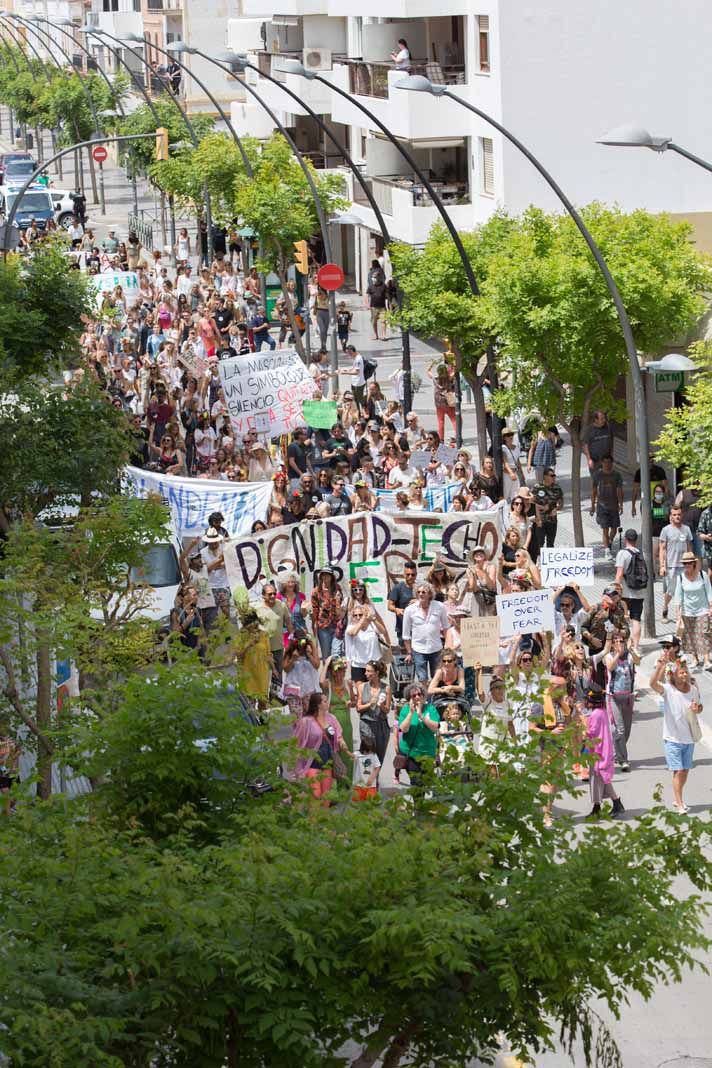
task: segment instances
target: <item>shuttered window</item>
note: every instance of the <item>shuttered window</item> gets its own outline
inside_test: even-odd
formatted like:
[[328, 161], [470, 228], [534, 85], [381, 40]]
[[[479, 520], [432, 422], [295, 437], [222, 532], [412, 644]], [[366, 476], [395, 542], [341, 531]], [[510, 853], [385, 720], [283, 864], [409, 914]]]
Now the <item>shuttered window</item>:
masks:
[[493, 140], [483, 136], [480, 140], [480, 147], [482, 166], [482, 193], [485, 195], [494, 195], [495, 191], [493, 147]]
[[490, 72], [490, 48], [489, 25], [489, 16], [477, 16], [478, 30], [478, 65], [480, 72]]

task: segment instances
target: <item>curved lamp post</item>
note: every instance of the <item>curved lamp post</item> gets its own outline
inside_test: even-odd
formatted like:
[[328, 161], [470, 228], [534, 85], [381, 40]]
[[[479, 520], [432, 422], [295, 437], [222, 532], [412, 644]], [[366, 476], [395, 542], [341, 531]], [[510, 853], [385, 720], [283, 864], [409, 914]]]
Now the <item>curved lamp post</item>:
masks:
[[[291, 148], [303, 173], [313, 199], [321, 232], [325, 255], [328, 262], [332, 262], [332, 251], [327, 219], [310, 168], [292, 137], [273, 111], [252, 86], [244, 82], [243, 87], [254, 97], [267, 113], [274, 124]], [[333, 393], [336, 394], [338, 383], [338, 354], [336, 328], [335, 294], [331, 292], [329, 297], [331, 325], [331, 362], [330, 371]], [[222, 52], [219, 59], [212, 59], [215, 65], [236, 79], [233, 66], [245, 67], [242, 57], [229, 52]]]
[[[632, 328], [618, 288], [599, 248], [580, 214], [555, 180], [528, 148], [512, 133], [489, 115], [450, 90], [447, 85], [435, 85], [422, 75], [408, 75], [395, 84], [395, 88], [428, 93], [432, 96], [449, 98], [479, 117], [499, 132], [523, 154], [541, 175], [556, 195], [574, 222], [589, 248], [603, 278], [616, 310], [625, 345], [634, 393], [637, 428], [640, 446], [641, 498], [641, 519], [643, 550], [650, 577], [653, 573], [651, 497], [649, 470], [649, 438], [645, 390]], [[655, 613], [653, 584], [651, 580], [646, 588], [644, 598], [645, 604], [646, 636], [655, 637]]]
[[630, 124], [621, 126], [613, 129], [597, 140], [597, 143], [613, 147], [624, 147], [647, 148], [658, 153], [669, 151], [675, 152], [706, 170], [712, 171], [712, 164], [677, 144], [670, 137], [660, 137], [651, 135], [645, 128]]
[[[246, 56], [228, 51], [217, 53], [216, 59], [221, 60], [231, 66], [254, 70], [263, 78], [276, 86], [297, 103], [310, 115], [324, 135], [330, 140], [349, 167], [355, 179], [359, 184], [373, 211], [383, 238], [384, 245], [390, 245], [391, 239], [383, 215], [368, 184], [344, 144], [340, 142], [319, 115], [304, 101], [283, 83], [270, 75], [263, 72], [254, 64], [248, 61]], [[409, 411], [412, 404], [410, 341], [408, 330], [401, 329], [404, 403], [405, 412]], [[207, 61], [215, 63], [214, 59], [198, 49], [183, 46], [183, 50], [200, 56]], [[336, 221], [341, 225], [362, 225], [362, 221], [354, 216], [353, 222], [343, 223], [343, 216]], [[167, 47], [173, 49], [178, 47], [177, 43]], [[402, 293], [398, 290], [401, 301]]]
[[[368, 117], [382, 132], [415, 173], [427, 191], [443, 221], [452, 239], [462, 264], [472, 295], [476, 297], [481, 295], [471, 262], [456, 228], [440, 197], [412, 155], [383, 122], [368, 108], [334, 83], [330, 82], [317, 72], [308, 70], [298, 61], [286, 60], [282, 68], [285, 72], [295, 74], [310, 80], [318, 80], [342, 97]], [[500, 479], [502, 474], [501, 443], [501, 425], [498, 416], [492, 415], [492, 452], [497, 474]], [[487, 349], [487, 361], [488, 373], [492, 386], [496, 389], [497, 381], [492, 345]], [[460, 377], [458, 373], [456, 380], [458, 395], [458, 412], [461, 412], [460, 393]], [[459, 427], [458, 443], [461, 443], [461, 427]]]
[[[132, 81], [140, 91], [159, 128], [161, 124], [160, 117], [147, 91], [125, 60], [120, 56], [118, 48], [112, 48], [104, 43], [103, 38], [108, 38], [121, 48], [124, 42], [105, 30], [93, 27], [85, 26], [81, 29], [85, 34], [97, 37], [114, 56], [115, 60], [121, 64], [127, 71]], [[168, 94], [169, 98], [185, 124], [194, 148], [199, 144], [199, 139], [187, 113], [172, 94]], [[208, 238], [207, 245], [209, 262], [212, 262], [212, 222], [210, 198], [207, 186], [204, 191], [206, 223]], [[150, 74], [150, 65], [144, 56], [132, 50], [136, 56]], [[175, 242], [174, 223], [171, 215], [171, 235], [172, 249]], [[139, 40], [135, 35], [131, 34], [126, 36], [127, 41]], [[165, 218], [163, 214], [162, 229], [165, 237]]]
[[[94, 130], [91, 136], [95, 140], [103, 135], [96, 106], [85, 80], [73, 64], [70, 54], [54, 40], [49, 32], [38, 28], [37, 23], [47, 21], [37, 16], [24, 19], [15, 14], [13, 17], [30, 32], [34, 34], [46, 48], [51, 61], [56, 64], [60, 73], [62, 69], [61, 62], [51, 54], [53, 45], [65, 59], [69, 72], [77, 77], [88, 106], [94, 125]], [[105, 203], [103, 179], [103, 171], [100, 167], [99, 197], [101, 214], [105, 214]], [[87, 152], [92, 178], [92, 186], [95, 204], [96, 202], [96, 183], [94, 179], [93, 161], [88, 148]], [[79, 130], [75, 128], [75, 134]]]

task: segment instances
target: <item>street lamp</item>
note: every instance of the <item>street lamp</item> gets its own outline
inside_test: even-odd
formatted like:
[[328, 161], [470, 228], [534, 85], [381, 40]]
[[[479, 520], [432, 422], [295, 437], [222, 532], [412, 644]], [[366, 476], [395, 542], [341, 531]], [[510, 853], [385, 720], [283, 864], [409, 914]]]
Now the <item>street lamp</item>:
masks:
[[671, 151], [680, 155], [707, 170], [712, 172], [712, 164], [688, 151], [677, 144], [669, 137], [652, 136], [644, 127], [628, 124], [617, 127], [603, 135], [596, 142], [610, 147], [647, 148], [658, 153]]
[[[604, 280], [615, 307], [624, 339], [634, 393], [637, 428], [640, 444], [641, 497], [642, 513], [641, 519], [643, 550], [649, 574], [653, 574], [651, 494], [649, 472], [649, 436], [645, 390], [632, 328], [617, 285], [598, 246], [580, 214], [552, 176], [532, 153], [516, 136], [485, 112], [451, 91], [447, 85], [435, 85], [423, 76], [407, 75], [395, 84], [395, 88], [426, 93], [438, 97], [446, 97], [461, 105], [496, 129], [528, 159], [554, 192], [574, 222], [589, 248]], [[653, 583], [648, 583], [645, 593], [646, 636], [655, 637], [655, 614]]]
[[[281, 69], [286, 73], [291, 73], [312, 80], [320, 81], [331, 90], [341, 96], [368, 117], [382, 132], [414, 172], [427, 191], [450, 234], [461, 261], [471, 293], [477, 297], [481, 295], [471, 263], [458, 232], [440, 197], [423, 171], [419, 166], [412, 155], [383, 122], [368, 108], [334, 83], [329, 81], [316, 71], [308, 70], [301, 62], [294, 60], [286, 60]], [[492, 448], [493, 458], [498, 476], [501, 480], [501, 432], [500, 419], [493, 415], [492, 426]], [[487, 351], [487, 365], [491, 384], [496, 387], [497, 382], [492, 347], [490, 344]], [[458, 434], [458, 446], [461, 445], [461, 428]]]
[[656, 361], [651, 361], [644, 365], [643, 370], [647, 372], [688, 372], [698, 370], [698, 365], [688, 357], [682, 354], [670, 353]]

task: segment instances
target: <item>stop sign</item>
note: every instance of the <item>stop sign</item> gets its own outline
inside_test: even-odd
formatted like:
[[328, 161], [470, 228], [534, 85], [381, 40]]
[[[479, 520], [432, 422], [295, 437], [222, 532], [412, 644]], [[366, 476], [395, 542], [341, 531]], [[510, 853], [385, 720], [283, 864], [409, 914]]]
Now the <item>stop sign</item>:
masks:
[[343, 286], [345, 280], [345, 276], [341, 267], [336, 264], [328, 263], [321, 267], [317, 273], [317, 283], [324, 289], [328, 291], [333, 291], [337, 290]]
[[99, 145], [93, 148], [92, 155], [94, 159], [97, 163], [102, 163], [107, 160], [108, 154], [107, 150], [103, 145]]

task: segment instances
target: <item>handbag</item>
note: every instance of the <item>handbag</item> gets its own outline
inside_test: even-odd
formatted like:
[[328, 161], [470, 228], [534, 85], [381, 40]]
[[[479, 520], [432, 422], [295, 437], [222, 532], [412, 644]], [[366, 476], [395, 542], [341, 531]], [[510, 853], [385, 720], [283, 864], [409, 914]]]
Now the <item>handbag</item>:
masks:
[[697, 742], [701, 740], [702, 736], [702, 732], [699, 721], [699, 715], [696, 713], [688, 706], [686, 714], [687, 722], [689, 727], [693, 742]]
[[386, 667], [393, 663], [393, 657], [392, 648], [388, 642], [383, 638], [379, 634], [378, 639], [380, 651], [380, 657], [381, 661]]
[[457, 394], [453, 391], [447, 391], [445, 394], [446, 405], [449, 407], [455, 407], [457, 402]]

